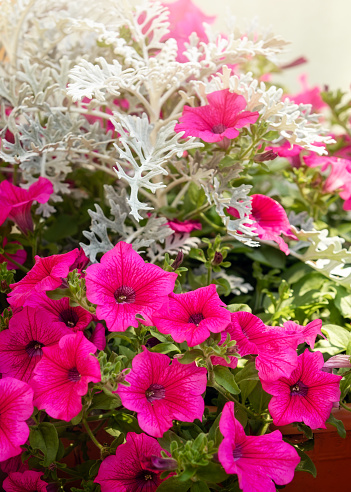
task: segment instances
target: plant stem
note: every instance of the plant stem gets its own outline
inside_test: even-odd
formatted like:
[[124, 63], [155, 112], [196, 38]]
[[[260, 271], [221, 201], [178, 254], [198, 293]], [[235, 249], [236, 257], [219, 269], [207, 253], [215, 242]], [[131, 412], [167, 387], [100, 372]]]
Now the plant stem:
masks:
[[21, 269], [23, 272], [28, 273], [29, 271], [29, 269], [28, 269], [16, 261], [7, 254], [8, 253], [3, 252], [2, 255], [3, 256], [10, 262], [17, 266], [17, 268]]
[[207, 285], [209, 286], [211, 284], [212, 278], [212, 267], [210, 266], [208, 267], [207, 278]]
[[338, 403], [340, 403], [340, 407], [341, 406], [346, 410], [350, 412], [351, 412], [351, 408], [349, 407], [341, 401]]
[[89, 426], [85, 417], [83, 417], [82, 422], [90, 438], [95, 445], [101, 450], [103, 449], [103, 447], [98, 441], [91, 430]]
[[201, 214], [199, 213], [204, 212], [208, 210], [213, 205], [211, 205], [207, 203], [206, 204], [197, 209], [190, 212], [186, 215], [185, 214], [184, 220], [187, 220], [195, 216]]

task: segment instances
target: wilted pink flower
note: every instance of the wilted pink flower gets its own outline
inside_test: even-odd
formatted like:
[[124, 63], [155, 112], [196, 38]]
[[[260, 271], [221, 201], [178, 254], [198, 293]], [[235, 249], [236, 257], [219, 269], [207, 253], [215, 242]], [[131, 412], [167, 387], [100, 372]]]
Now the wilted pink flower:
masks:
[[127, 387], [119, 385], [117, 392], [121, 398], [123, 404], [126, 408], [137, 412], [138, 422], [142, 430], [155, 437], [162, 437], [163, 433], [172, 427], [172, 420], [179, 420], [185, 422], [192, 422], [196, 419], [202, 419], [204, 408], [204, 401], [201, 395], [205, 392], [207, 381], [206, 368], [197, 367], [195, 363], [182, 365], [174, 358], [170, 366], [171, 359], [166, 355], [150, 352], [144, 347], [144, 351], [136, 356], [132, 362], [132, 370], [124, 379], [131, 384]]
[[267, 327], [258, 317], [248, 312], [240, 311], [231, 314], [231, 323], [227, 326], [226, 331], [230, 333], [231, 339], [236, 341], [237, 347], [237, 352], [242, 356], [257, 354], [256, 363], [260, 379], [272, 381], [276, 380], [280, 377], [288, 374], [290, 375], [297, 365], [297, 357], [296, 350], [300, 334], [292, 333], [279, 327]]
[[152, 456], [160, 456], [162, 448], [157, 440], [145, 434], [137, 434], [133, 432], [129, 432], [126, 437], [126, 443], [118, 446], [115, 455], [111, 455], [104, 459], [100, 466], [98, 475], [93, 482], [99, 483], [101, 487], [101, 492], [155, 492], [162, 481], [159, 476], [162, 470], [158, 472], [147, 465]]
[[[7, 250], [6, 245], [11, 246], [9, 245], [17, 244], [21, 245], [18, 241], [14, 241], [9, 243], [6, 237], [4, 237], [2, 247], [7, 253], [8, 257], [12, 259], [18, 263], [22, 265], [26, 262], [27, 255], [26, 251], [22, 248], [17, 249], [16, 252], [11, 253], [6, 251]], [[18, 266], [13, 263], [4, 256], [0, 254], [0, 263], [8, 262], [6, 266], [8, 270], [16, 269], [20, 268]]]
[[180, 221], [176, 219], [167, 222], [167, 224], [174, 232], [179, 233], [189, 233], [193, 231], [194, 230], [200, 230], [202, 229], [202, 225], [200, 222], [193, 220]]
[[300, 80], [302, 87], [302, 92], [298, 93], [294, 95], [288, 95], [284, 97], [283, 96], [283, 100], [287, 97], [292, 101], [298, 104], [311, 104], [313, 111], [318, 112], [322, 109], [327, 106], [323, 100], [321, 96], [321, 89], [317, 86], [310, 88], [307, 82], [307, 74], [303, 74], [300, 76]]
[[35, 255], [35, 264], [22, 280], [9, 286], [13, 289], [8, 295], [8, 301], [12, 308], [20, 307], [26, 305], [26, 301], [33, 291], [40, 292], [54, 290], [60, 287], [63, 279], [67, 277], [70, 267], [74, 262], [78, 253], [78, 249], [64, 254], [54, 255], [44, 258]]
[[33, 292], [26, 302], [26, 305], [45, 311], [47, 320], [47, 323], [59, 323], [68, 327], [72, 331], [76, 332], [85, 330], [93, 318], [92, 314], [88, 311], [79, 306], [70, 306], [70, 301], [68, 297], [66, 297], [56, 300], [51, 299], [43, 292]]
[[219, 446], [218, 455], [220, 461], [227, 474], [238, 474], [239, 488], [245, 492], [276, 492], [275, 484], [284, 485], [292, 481], [295, 469], [300, 461], [298, 454], [294, 447], [283, 441], [281, 432], [277, 430], [269, 434], [260, 436], [246, 436], [242, 426], [234, 415], [234, 402], [227, 402], [224, 407], [219, 424], [220, 430], [224, 438]]
[[31, 215], [31, 207], [33, 202], [45, 203], [49, 200], [50, 196], [53, 192], [53, 185], [48, 179], [41, 177], [27, 189], [18, 187], [5, 180], [0, 183], [0, 200], [1, 204], [0, 213], [0, 225], [8, 218], [16, 223], [21, 230], [25, 233], [33, 230], [33, 223]]
[[25, 306], [25, 308], [11, 317], [9, 324], [9, 328], [0, 333], [0, 372], [5, 376], [10, 376], [26, 382], [30, 382], [34, 368], [41, 359], [43, 355], [43, 348], [57, 343], [65, 335], [71, 331], [60, 323], [56, 323], [49, 319], [44, 311]]
[[[251, 195], [251, 201], [252, 209], [249, 218], [255, 222], [251, 226], [252, 230], [257, 233], [259, 238], [263, 240], [270, 240], [276, 242], [284, 253], [288, 255], [289, 251], [288, 245], [286, 244], [281, 236], [282, 234], [293, 239], [297, 239], [295, 235], [292, 232], [290, 223], [283, 207], [275, 200], [267, 196], [259, 194]], [[239, 216], [237, 210], [230, 206], [227, 210], [229, 214], [237, 218]]]
[[101, 379], [99, 362], [93, 355], [97, 348], [86, 339], [82, 331], [77, 333], [64, 336], [57, 345], [43, 348], [44, 356], [34, 369], [34, 375], [31, 384], [34, 390], [34, 404], [39, 409], [44, 409], [49, 416], [60, 420], [69, 421], [80, 413], [82, 409], [81, 397], [88, 393], [88, 382], [98, 383]]
[[6, 492], [46, 492], [48, 483], [44, 482], [41, 478], [44, 472], [39, 472], [28, 470], [22, 473], [16, 472], [10, 473], [8, 477], [3, 481], [3, 487]]
[[166, 272], [156, 265], [146, 263], [139, 254], [134, 251], [131, 244], [120, 242], [102, 257], [100, 264], [94, 264], [89, 266], [86, 271], [86, 277], [87, 297], [90, 302], [97, 304], [96, 314], [99, 319], [105, 319], [109, 331], [124, 331], [130, 326], [138, 327], [136, 315], [149, 316], [161, 307], [167, 299], [168, 294], [173, 291], [177, 273]]
[[210, 336], [211, 332], [216, 333], [223, 331], [230, 322], [230, 312], [225, 309], [225, 305], [220, 299], [216, 291], [216, 286], [212, 284], [207, 287], [200, 288], [190, 292], [179, 294], [170, 293], [168, 306], [166, 305], [152, 316], [152, 321], [160, 332], [166, 334], [170, 334], [175, 341], [180, 343], [186, 341], [190, 347], [194, 346], [205, 341]]
[[312, 154], [303, 158], [307, 166], [312, 167], [316, 167], [321, 166], [321, 172], [326, 171], [330, 165], [330, 171], [322, 190], [327, 193], [332, 193], [337, 190], [339, 191], [339, 195], [345, 202], [343, 206], [344, 210], [351, 210], [351, 165], [350, 160], [332, 156], [320, 156], [316, 154]]
[[339, 383], [342, 377], [324, 372], [321, 370], [324, 364], [323, 356], [321, 352], [311, 352], [307, 349], [298, 358], [298, 365], [289, 377], [284, 377], [274, 382], [262, 381], [262, 386], [265, 391], [273, 396], [268, 406], [272, 418], [275, 425], [284, 425], [295, 422], [303, 422], [313, 429], [322, 428], [326, 428], [325, 423], [329, 417], [334, 402], [338, 402], [340, 398], [340, 394]]
[[105, 329], [104, 325], [101, 323], [97, 323], [94, 329], [90, 338], [90, 342], [94, 344], [98, 350], [104, 350], [106, 346], [106, 342]]
[[7, 378], [0, 379], [0, 462], [22, 453], [21, 445], [25, 444], [29, 435], [29, 427], [25, 421], [30, 418], [33, 412], [33, 391], [27, 383], [13, 378]]
[[259, 112], [242, 111], [246, 108], [247, 103], [244, 97], [235, 93], [230, 92], [228, 88], [223, 90], [213, 92], [207, 95], [208, 105], [197, 107], [184, 106], [183, 113], [179, 123], [174, 127], [176, 132], [185, 132], [183, 137], [198, 137], [207, 142], [220, 142], [224, 139], [227, 139], [224, 143], [227, 147], [228, 139], [236, 138], [239, 134], [238, 129], [256, 122], [259, 116]]
[[216, 16], [207, 16], [190, 0], [178, 0], [171, 3], [163, 4], [169, 11], [170, 32], [163, 37], [161, 41], [165, 41], [170, 38], [176, 39], [178, 46], [178, 50], [177, 61], [182, 62], [187, 62], [188, 60], [183, 54], [186, 48], [184, 43], [189, 42], [189, 36], [194, 32], [196, 33], [200, 41], [208, 42], [208, 38], [203, 23], [212, 24], [215, 20]]
[[317, 335], [321, 335], [324, 339], [325, 337], [321, 331], [322, 324], [322, 320], [316, 319], [304, 326], [299, 325], [291, 321], [288, 321], [283, 324], [283, 328], [291, 333], [295, 331], [296, 333], [300, 335], [298, 340], [298, 344], [306, 342], [313, 350], [314, 345]]
[[[211, 361], [213, 365], [219, 365], [232, 368], [236, 368], [238, 363], [238, 358], [234, 356], [230, 355], [230, 353], [237, 353], [237, 348], [235, 347], [231, 347], [228, 353], [226, 354], [229, 359], [228, 363], [223, 357], [217, 356], [211, 356]], [[227, 334], [230, 333], [226, 331], [222, 331], [224, 332], [221, 332], [221, 339], [218, 345], [223, 345], [227, 338]], [[230, 336], [231, 340], [233, 339]]]
[[329, 358], [325, 363], [324, 361], [323, 369], [326, 368], [332, 368], [330, 369], [337, 368], [349, 368], [351, 367], [350, 356], [350, 355], [339, 354]]

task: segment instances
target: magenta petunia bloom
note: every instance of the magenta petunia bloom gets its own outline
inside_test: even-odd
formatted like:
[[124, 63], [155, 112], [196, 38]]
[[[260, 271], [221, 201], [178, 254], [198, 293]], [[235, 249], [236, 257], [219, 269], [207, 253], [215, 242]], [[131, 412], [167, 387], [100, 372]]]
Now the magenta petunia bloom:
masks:
[[340, 394], [339, 383], [343, 376], [329, 374], [321, 370], [324, 364], [323, 356], [321, 352], [311, 352], [307, 349], [298, 358], [298, 366], [289, 377], [283, 377], [274, 382], [262, 381], [262, 386], [265, 391], [273, 396], [268, 407], [273, 419], [274, 425], [284, 425], [295, 422], [303, 422], [313, 429], [322, 428], [326, 428], [325, 423], [329, 417], [334, 402], [340, 401]]
[[31, 207], [33, 202], [45, 203], [49, 201], [50, 196], [53, 192], [53, 185], [48, 179], [41, 177], [36, 182], [31, 185], [28, 189], [20, 188], [5, 180], [0, 183], [0, 201], [1, 205], [0, 212], [0, 225], [8, 218], [16, 223], [21, 230], [25, 233], [33, 230], [33, 223], [31, 215]]
[[44, 482], [41, 478], [44, 472], [39, 472], [28, 470], [23, 473], [17, 472], [10, 473], [8, 477], [4, 480], [3, 485], [3, 489], [7, 492], [46, 492], [48, 483]]
[[226, 329], [230, 334], [232, 340], [236, 340], [237, 346], [237, 352], [242, 356], [257, 354], [256, 363], [260, 379], [271, 381], [277, 380], [281, 376], [290, 375], [297, 365], [297, 355], [296, 350], [300, 334], [295, 331], [290, 332], [279, 327], [268, 327], [257, 317], [251, 313], [242, 311], [231, 314], [231, 322]]
[[12, 457], [22, 453], [21, 445], [25, 444], [29, 435], [29, 427], [25, 421], [30, 418], [33, 412], [33, 390], [27, 383], [13, 378], [6, 377], [0, 380], [0, 461], [4, 461]]
[[160, 457], [162, 448], [157, 440], [145, 434], [137, 434], [133, 432], [129, 432], [126, 437], [126, 443], [119, 446], [116, 451], [116, 455], [111, 455], [104, 459], [100, 466], [98, 474], [94, 481], [95, 483], [99, 483], [101, 487], [101, 492], [155, 492], [162, 481], [159, 476], [162, 470], [157, 471], [148, 466], [151, 456], [155, 456]]
[[183, 137], [198, 137], [207, 142], [220, 142], [226, 139], [231, 139], [236, 138], [239, 134], [238, 129], [256, 122], [259, 116], [259, 112], [242, 111], [246, 108], [247, 103], [244, 97], [235, 93], [230, 92], [229, 89], [225, 89], [213, 92], [207, 95], [208, 105], [197, 107], [184, 106], [183, 113], [179, 123], [175, 127], [176, 133], [185, 132]]
[[43, 292], [33, 292], [26, 302], [26, 305], [40, 309], [45, 311], [48, 322], [59, 323], [69, 328], [74, 332], [80, 331], [84, 331], [92, 320], [93, 316], [90, 312], [79, 306], [70, 306], [69, 298], [65, 297], [58, 300], [52, 300]]
[[0, 372], [5, 376], [10, 376], [26, 382], [30, 382], [34, 368], [42, 358], [43, 354], [43, 347], [54, 345], [65, 335], [69, 334], [71, 331], [60, 323], [56, 323], [49, 319], [45, 311], [40, 310], [30, 307], [27, 307], [12, 316], [9, 323], [9, 328], [0, 333]]
[[296, 144], [292, 145], [289, 141], [285, 141], [284, 143], [278, 146], [267, 146], [264, 151], [272, 151], [278, 155], [279, 157], [283, 157], [287, 159], [293, 167], [297, 168], [301, 167], [301, 160], [300, 156], [301, 152], [305, 151], [304, 148]]
[[[18, 241], [14, 241], [9, 243], [6, 237], [4, 237], [2, 247], [7, 254], [10, 259], [12, 259], [18, 263], [22, 265], [25, 263], [27, 256], [27, 252], [22, 248], [17, 249], [16, 252], [11, 253], [6, 251], [7, 250], [6, 245], [11, 246], [9, 245], [17, 244], [21, 245]], [[15, 270], [19, 268], [18, 266], [13, 263], [4, 256], [0, 254], [0, 263], [8, 262], [6, 266], [8, 270], [15, 269]]]
[[123, 404], [126, 408], [137, 412], [138, 421], [142, 430], [155, 437], [162, 437], [163, 433], [172, 427], [172, 420], [179, 420], [185, 422], [192, 422], [196, 419], [202, 419], [204, 408], [204, 401], [201, 395], [205, 392], [207, 381], [207, 370], [196, 366], [195, 362], [191, 364], [180, 364], [175, 358], [170, 366], [171, 359], [166, 355], [150, 352], [144, 346], [144, 351], [133, 359], [131, 372], [124, 379], [130, 383], [129, 387], [119, 385], [117, 392], [121, 398]]
[[177, 274], [172, 272], [166, 272], [158, 266], [146, 263], [139, 254], [134, 251], [131, 244], [120, 242], [102, 257], [100, 264], [94, 264], [89, 266], [86, 271], [86, 279], [87, 297], [90, 302], [97, 304], [96, 314], [98, 318], [105, 320], [109, 331], [125, 331], [129, 326], [138, 327], [138, 321], [136, 315], [150, 317], [153, 312], [161, 307], [167, 299], [168, 294], [173, 291]]
[[161, 41], [165, 41], [170, 38], [176, 39], [178, 46], [178, 50], [177, 61], [182, 62], [188, 62], [188, 60], [183, 54], [186, 48], [185, 43], [189, 42], [189, 37], [193, 32], [196, 33], [200, 41], [208, 42], [208, 38], [203, 23], [212, 24], [215, 20], [216, 16], [207, 16], [190, 0], [178, 0], [171, 3], [163, 4], [170, 12], [169, 18], [170, 26], [169, 28], [170, 32], [163, 37]]
[[309, 323], [305, 326], [298, 325], [296, 322], [288, 321], [283, 324], [283, 328], [291, 333], [295, 331], [299, 335], [298, 344], [306, 342], [313, 350], [317, 334], [325, 338], [326, 338], [321, 331], [322, 325], [322, 320], [316, 319]]
[[34, 404], [39, 409], [43, 409], [53, 418], [68, 421], [77, 416], [82, 409], [82, 398], [88, 391], [88, 382], [98, 383], [101, 379], [99, 362], [93, 355], [96, 351], [96, 347], [86, 339], [82, 331], [77, 333], [64, 336], [57, 345], [43, 348], [44, 356], [34, 369], [34, 375], [31, 384], [34, 390]]
[[190, 292], [179, 294], [170, 293], [168, 307], [165, 306], [152, 316], [152, 321], [160, 332], [166, 334], [170, 334], [175, 341], [180, 343], [186, 341], [190, 347], [194, 346], [203, 342], [210, 336], [211, 332], [216, 333], [223, 331], [230, 322], [230, 312], [225, 309], [225, 305], [220, 299], [216, 291], [216, 286], [212, 284], [207, 287], [200, 288]]
[[193, 231], [194, 230], [201, 230], [203, 225], [199, 222], [194, 220], [190, 220], [180, 221], [176, 219], [172, 220], [167, 222], [167, 224], [174, 232], [182, 234], [185, 233], [189, 233]]
[[302, 85], [302, 91], [294, 95], [289, 95], [283, 96], [282, 100], [288, 98], [297, 104], [311, 104], [314, 112], [318, 112], [324, 108], [328, 106], [323, 100], [321, 96], [321, 89], [317, 86], [310, 88], [307, 81], [307, 74], [302, 74], [300, 77], [301, 87]]
[[68, 253], [55, 255], [43, 258], [35, 255], [35, 264], [22, 280], [10, 286], [12, 290], [8, 295], [8, 301], [12, 308], [21, 307], [26, 304], [28, 298], [32, 292], [40, 292], [54, 290], [58, 288], [62, 285], [62, 280], [68, 276], [70, 266], [74, 263], [78, 253], [78, 248]]
[[284, 485], [292, 481], [295, 469], [300, 461], [298, 454], [294, 447], [283, 441], [281, 432], [277, 430], [269, 434], [260, 436], [246, 436], [242, 426], [234, 415], [234, 402], [227, 402], [224, 407], [219, 425], [220, 430], [224, 438], [219, 446], [218, 455], [219, 459], [227, 474], [237, 474], [240, 488], [245, 492], [276, 492], [275, 484]]
[[332, 373], [332, 368], [339, 368], [344, 367], [349, 368], [351, 367], [350, 356], [350, 355], [339, 354], [329, 358], [324, 364], [323, 366], [323, 370], [326, 369], [330, 369]]
[[[289, 251], [288, 245], [284, 241], [281, 236], [282, 234], [293, 239], [297, 239], [295, 235], [292, 232], [290, 223], [283, 207], [275, 200], [267, 196], [259, 194], [251, 195], [251, 201], [252, 209], [249, 218], [255, 222], [250, 226], [252, 230], [257, 233], [259, 238], [263, 240], [270, 240], [276, 242], [284, 253], [288, 255]], [[229, 214], [237, 218], [239, 217], [237, 210], [230, 206], [227, 210]]]
[[95, 327], [90, 338], [90, 342], [94, 344], [98, 350], [104, 350], [106, 346], [106, 343], [105, 328], [103, 324], [98, 322]]

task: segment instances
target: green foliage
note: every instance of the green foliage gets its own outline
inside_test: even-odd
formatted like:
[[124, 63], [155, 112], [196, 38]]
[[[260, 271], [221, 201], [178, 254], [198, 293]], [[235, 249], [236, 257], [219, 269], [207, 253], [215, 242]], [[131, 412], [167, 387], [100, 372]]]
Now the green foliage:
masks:
[[44, 422], [36, 426], [31, 428], [29, 439], [30, 445], [33, 450], [38, 450], [43, 454], [42, 465], [46, 467], [50, 466], [56, 459], [59, 448], [59, 441], [57, 431], [54, 425], [50, 423]]

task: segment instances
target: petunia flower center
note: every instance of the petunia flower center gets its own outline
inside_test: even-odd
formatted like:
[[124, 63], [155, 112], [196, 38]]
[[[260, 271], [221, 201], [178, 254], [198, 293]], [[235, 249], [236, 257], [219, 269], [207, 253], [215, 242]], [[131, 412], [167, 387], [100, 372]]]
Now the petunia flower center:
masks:
[[122, 286], [118, 287], [114, 293], [114, 297], [117, 302], [117, 303], [121, 304], [130, 303], [134, 303], [136, 298], [135, 290], [131, 287], [122, 285]]
[[153, 478], [154, 477], [150, 474], [145, 474], [144, 476], [145, 480], [152, 480]]
[[227, 128], [225, 125], [221, 124], [219, 124], [215, 125], [212, 129], [212, 132], [216, 134], [220, 134], [224, 132]]
[[63, 310], [59, 315], [59, 320], [64, 323], [67, 327], [72, 328], [74, 328], [77, 324], [79, 320], [79, 316], [75, 310], [69, 307], [69, 308]]
[[154, 401], [164, 399], [165, 397], [166, 392], [165, 387], [159, 384], [155, 383], [154, 383], [149, 386], [145, 393], [147, 401], [151, 403]]
[[202, 313], [194, 313], [196, 314], [192, 314], [189, 318], [188, 323], [192, 323], [196, 325], [197, 326], [199, 326], [200, 322], [205, 319]]
[[308, 386], [303, 383], [302, 381], [298, 381], [298, 382], [291, 386], [290, 387], [290, 395], [293, 396], [301, 396], [305, 397], [307, 395], [308, 391]]
[[77, 368], [75, 367], [70, 369], [69, 368], [68, 375], [68, 379], [73, 382], [77, 382], [80, 381], [81, 377]]
[[38, 357], [43, 355], [42, 347], [45, 345], [41, 343], [33, 340], [34, 341], [29, 342], [25, 348], [26, 352], [29, 356], [30, 357]]

